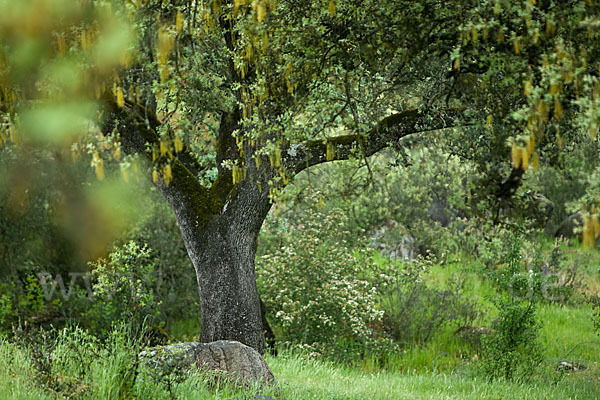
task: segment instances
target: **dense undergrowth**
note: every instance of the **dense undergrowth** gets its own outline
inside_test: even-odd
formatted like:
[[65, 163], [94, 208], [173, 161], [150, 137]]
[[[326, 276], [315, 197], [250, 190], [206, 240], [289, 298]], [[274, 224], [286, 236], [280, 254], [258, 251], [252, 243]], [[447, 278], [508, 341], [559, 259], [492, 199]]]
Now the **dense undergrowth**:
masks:
[[[370, 171], [382, 181], [368, 185], [369, 175], [364, 168], [352, 176], [351, 187], [372, 187], [367, 191], [347, 194], [343, 182], [324, 188], [319, 181], [332, 181], [330, 173], [343, 177], [357, 170], [355, 166], [328, 166], [297, 179], [268, 217], [261, 233], [257, 258], [258, 286], [277, 340], [278, 356], [265, 356], [279, 383], [278, 388], [260, 389], [260, 393], [288, 399], [395, 399], [399, 398], [522, 399], [600, 398], [598, 317], [600, 251], [582, 249], [577, 239], [557, 240], [546, 232], [556, 229], [556, 217], [549, 218], [543, 230], [525, 192], [517, 194], [512, 210], [495, 223], [469, 201], [470, 180], [457, 178], [469, 168], [450, 157], [442, 167], [438, 155], [426, 153], [429, 164], [388, 170], [388, 159], [374, 160]], [[234, 398], [243, 394], [225, 384], [214, 387], [199, 375], [158, 380], [138, 365], [137, 352], [151, 344], [196, 340], [199, 332], [199, 310], [193, 270], [179, 240], [173, 217], [155, 198], [147, 216], [119, 240], [108, 255], [76, 269], [83, 271], [74, 285], [61, 287], [56, 277], [73, 270], [68, 263], [49, 271], [33, 266], [4, 265], [12, 280], [0, 281], [0, 398], [28, 399], [45, 398], [101, 399], [148, 398]], [[404, 242], [407, 236], [419, 256], [409, 261], [392, 257], [384, 247]], [[392, 234], [383, 245], [373, 245], [375, 233], [386, 229]], [[530, 180], [526, 189], [551, 185], [542, 175]], [[565, 203], [560, 203], [560, 214], [565, 215]], [[547, 197], [562, 199], [549, 190]]]
[[[135, 362], [135, 351], [139, 350], [139, 342], [127, 338], [126, 331], [117, 331], [112, 341], [105, 345], [92, 344], [81, 331], [74, 330], [61, 333], [52, 358], [52, 366], [49, 375], [40, 374], [28, 352], [22, 347], [3, 338], [0, 345], [0, 399], [48, 399], [65, 398], [88, 399], [150, 398], [155, 399], [216, 399], [233, 398], [250, 394], [270, 395], [288, 399], [417, 399], [589, 399], [598, 398], [600, 391], [597, 381], [598, 369], [593, 363], [583, 372], [558, 374], [550, 363], [529, 383], [501, 380], [490, 381], [474, 374], [469, 369], [449, 370], [448, 360], [436, 360], [438, 367], [424, 360], [428, 354], [434, 354], [443, 343], [437, 341], [428, 346], [419, 359], [409, 353], [403, 357], [406, 370], [398, 371], [393, 369], [381, 370], [368, 365], [350, 367], [309, 357], [298, 352], [281, 351], [277, 357], [267, 356], [266, 360], [277, 378], [278, 386], [271, 388], [258, 388], [242, 391], [226, 385], [209, 384], [202, 376], [192, 375], [181, 381], [156, 381], [153, 376], [137, 366]], [[592, 358], [598, 349], [589, 349], [578, 352], [581, 359]], [[442, 348], [451, 350], [447, 343]]]
[[[429, 332], [426, 336], [403, 343], [387, 338], [389, 346], [366, 341], [360, 343], [342, 335], [323, 342], [303, 343], [299, 340], [280, 343], [278, 356], [267, 355], [266, 359], [277, 379], [278, 387], [242, 391], [224, 384], [215, 386], [199, 375], [158, 379], [138, 364], [137, 353], [151, 342], [152, 333], [133, 329], [131, 324], [113, 325], [101, 338], [75, 326], [48, 330], [23, 327], [5, 335], [0, 342], [0, 398], [27, 399], [76, 398], [81, 399], [155, 398], [210, 399], [235, 398], [252, 392], [289, 399], [395, 399], [399, 398], [482, 399], [591, 399], [600, 396], [598, 353], [600, 345], [592, 317], [593, 305], [585, 301], [584, 293], [597, 285], [594, 269], [582, 268], [587, 285], [577, 288], [565, 302], [536, 300], [534, 319], [537, 328], [526, 339], [536, 341], [536, 347], [525, 347], [537, 357], [513, 361], [501, 358], [508, 352], [519, 349], [502, 348], [502, 342], [486, 349], [485, 338], [462, 335], [467, 327], [490, 327], [489, 339], [504, 329], [497, 323], [504, 310], [498, 306], [498, 283], [482, 274], [480, 262], [474, 259], [459, 260], [458, 256], [450, 263], [428, 263], [419, 273], [418, 280], [431, 290], [445, 290], [461, 276], [460, 296], [469, 299], [469, 305], [477, 308], [478, 314], [469, 320], [470, 326], [447, 317], [433, 329], [422, 325], [415, 332]], [[597, 254], [576, 250], [569, 253], [569, 258], [593, 257]], [[514, 369], [510, 375], [491, 373], [489, 367], [503, 372], [504, 365]], [[567, 362], [578, 370], [557, 369], [561, 362]], [[284, 337], [285, 328], [276, 325], [278, 338]], [[495, 352], [492, 363], [485, 359], [487, 351]], [[176, 334], [186, 335], [186, 329], [173, 335], [172, 340], [178, 340]], [[545, 243], [546, 250], [552, 252], [553, 243]], [[425, 303], [416, 301], [412, 306], [423, 307]], [[375, 258], [374, 263], [385, 263], [383, 259]], [[385, 333], [383, 322], [379, 329]], [[525, 375], [522, 368], [530, 368]], [[399, 263], [408, 268], [411, 264]]]

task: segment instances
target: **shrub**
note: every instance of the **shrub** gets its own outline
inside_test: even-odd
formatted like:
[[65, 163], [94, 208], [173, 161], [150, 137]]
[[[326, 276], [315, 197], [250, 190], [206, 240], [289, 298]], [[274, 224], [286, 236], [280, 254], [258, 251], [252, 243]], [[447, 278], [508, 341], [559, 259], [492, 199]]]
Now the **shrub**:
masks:
[[[509, 380], [528, 380], [542, 360], [542, 349], [539, 340], [540, 325], [535, 318], [536, 303], [535, 286], [531, 286], [527, 278], [521, 273], [522, 263], [521, 248], [522, 244], [519, 236], [514, 234], [505, 241], [506, 248], [504, 268], [497, 271], [494, 276], [497, 287], [500, 294], [494, 301], [499, 313], [492, 325], [493, 333], [482, 338], [482, 358], [481, 369], [483, 374], [490, 379], [501, 378]], [[521, 300], [528, 297], [527, 301]]]
[[526, 303], [511, 299], [505, 298], [496, 302], [499, 312], [498, 317], [492, 325], [493, 333], [482, 337], [482, 362], [481, 366], [483, 374], [490, 379], [501, 378], [509, 380], [528, 380], [542, 361], [542, 349], [539, 340], [539, 334], [540, 326], [535, 318], [535, 306], [533, 302]]
[[171, 334], [185, 340], [193, 340], [199, 334], [200, 316], [200, 301], [195, 271], [182, 241], [174, 213], [158, 193], [152, 193], [153, 205], [146, 220], [142, 221], [138, 226], [126, 235], [129, 240], [133, 240], [137, 243], [142, 243], [150, 249], [151, 262], [154, 266], [152, 280], [157, 283], [152, 285], [155, 298], [162, 300], [159, 308], [162, 320], [165, 324], [165, 329]]
[[157, 278], [154, 273], [154, 265], [151, 258], [151, 251], [145, 246], [141, 246], [131, 241], [122, 246], [115, 248], [106, 259], [100, 259], [91, 265], [94, 282], [92, 286], [93, 302], [89, 310], [83, 314], [84, 321], [96, 335], [103, 338], [107, 336], [115, 322], [126, 322], [133, 327], [140, 328], [145, 321], [152, 328], [159, 324], [160, 311], [159, 307], [161, 302], [155, 298], [155, 290], [157, 283]]
[[70, 398], [119, 399], [132, 398], [134, 394], [134, 387], [138, 372], [138, 355], [141, 349], [144, 332], [132, 329], [124, 324], [115, 324], [107, 334], [107, 339], [103, 342], [77, 326], [69, 326], [60, 330], [50, 329], [19, 329], [14, 332], [14, 339], [27, 355], [31, 363], [33, 375], [40, 386], [51, 390], [54, 398]]
[[0, 332], [8, 333], [15, 326], [21, 323], [28, 324], [32, 326], [47, 326], [57, 315], [57, 310], [61, 303], [59, 299], [54, 299], [51, 301], [46, 301], [44, 290], [38, 278], [33, 275], [26, 275], [24, 282], [0, 283], [0, 302]]
[[383, 331], [390, 338], [396, 341], [411, 344], [422, 344], [430, 340], [436, 331], [447, 325], [453, 324], [459, 327], [467, 325], [473, 322], [479, 314], [474, 302], [463, 297], [464, 281], [460, 279], [452, 279], [447, 285], [446, 289], [433, 288], [426, 285], [422, 277], [428, 270], [427, 262], [421, 261], [400, 264], [385, 264], [379, 268], [374, 284], [378, 289], [381, 305], [385, 311], [383, 318]]
[[281, 340], [288, 343], [315, 344], [324, 348], [340, 340], [366, 342], [372, 335], [371, 326], [381, 319], [382, 312], [377, 309], [375, 290], [364, 277], [368, 272], [365, 255], [350, 244], [350, 233], [346, 230], [348, 219], [338, 208], [327, 214], [308, 208], [299, 214], [293, 225], [288, 221], [286, 234], [282, 229], [282, 246], [272, 254], [259, 257], [257, 261], [257, 272], [260, 291], [270, 313], [270, 317], [279, 328]]

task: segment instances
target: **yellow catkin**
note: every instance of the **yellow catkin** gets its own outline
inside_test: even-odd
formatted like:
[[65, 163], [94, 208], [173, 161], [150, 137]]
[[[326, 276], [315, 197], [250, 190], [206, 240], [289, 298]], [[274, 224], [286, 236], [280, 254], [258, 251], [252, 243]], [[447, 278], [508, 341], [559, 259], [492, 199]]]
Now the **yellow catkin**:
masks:
[[164, 141], [161, 141], [160, 144], [160, 154], [163, 156], [167, 154], [168, 152], [168, 143]]
[[504, 42], [505, 38], [504, 32], [503, 32], [502, 28], [500, 28], [497, 37], [497, 41], [500, 43]]
[[546, 35], [550, 36], [554, 35], [556, 28], [553, 22], [549, 19], [546, 20], [546, 25], [545, 29]]
[[534, 153], [532, 161], [532, 166], [535, 173], [538, 169], [539, 163], [539, 155], [536, 151], [536, 153]]
[[98, 180], [103, 180], [104, 178], [104, 174], [103, 161], [102, 159], [97, 151], [96, 150], [93, 154], [92, 159], [92, 164], [94, 165], [95, 171], [96, 176]]
[[124, 105], [125, 104], [124, 95], [122, 88], [118, 87], [116, 91], [116, 100], [118, 107], [122, 108]]
[[563, 141], [561, 136], [559, 135], [557, 135], [556, 142], [557, 140], [557, 145], [560, 151], [561, 149], [562, 151], [563, 145]]
[[169, 186], [172, 180], [172, 171], [171, 166], [170, 164], [166, 164], [163, 168], [163, 180], [166, 186]]
[[102, 180], [104, 179], [104, 175], [103, 160], [101, 159], [96, 163], [95, 168], [95, 172], [98, 180]]
[[160, 66], [164, 66], [167, 62], [169, 55], [172, 50], [174, 46], [174, 40], [171, 34], [167, 30], [160, 26], [158, 33], [158, 59]]
[[129, 169], [130, 168], [122, 167], [120, 171], [121, 173], [122, 178], [127, 184], [129, 181]]
[[81, 48], [85, 51], [87, 51], [89, 48], [89, 43], [88, 32], [84, 30], [84, 31], [81, 32]]
[[66, 52], [66, 43], [64, 37], [64, 35], [60, 34], [58, 34], [57, 37], [57, 47], [58, 51], [61, 56], [64, 56]]
[[590, 217], [586, 217], [584, 220], [583, 230], [582, 235], [582, 241], [585, 248], [590, 249], [594, 247], [595, 240], [594, 235], [594, 229], [593, 224]]
[[153, 170], [152, 175], [152, 180], [154, 183], [158, 183], [158, 177], [159, 179], [158, 172], [157, 170]]
[[331, 17], [334, 17], [336, 14], [337, 9], [337, 5], [335, 1], [334, 0], [330, 0], [328, 6], [328, 11]]
[[529, 165], [530, 154], [527, 147], [523, 147], [521, 150], [521, 161], [524, 172], [525, 171], [528, 169]]
[[281, 149], [278, 148], [276, 149], [275, 150], [274, 158], [275, 162], [275, 167], [280, 167], [281, 165]]
[[232, 168], [232, 181], [234, 185], [240, 182], [241, 180], [240, 168], [236, 165], [235, 164]]
[[598, 132], [598, 126], [596, 125], [591, 125], [589, 131], [590, 136], [592, 139], [596, 139]]
[[563, 114], [562, 104], [558, 98], [555, 98], [554, 103], [554, 111], [553, 116], [556, 120], [560, 120], [562, 118]]
[[76, 162], [79, 158], [80, 156], [80, 152], [78, 148], [76, 147], [72, 147], [71, 152], [72, 162]]
[[600, 221], [598, 215], [594, 215], [592, 218], [592, 223], [594, 235], [594, 239], [597, 239], [600, 234]]
[[494, 14], [498, 15], [501, 11], [501, 5], [499, 0], [497, 0], [494, 5]]
[[513, 45], [515, 54], [520, 54], [521, 50], [520, 42], [518, 37], [516, 37], [513, 42]]
[[181, 35], [183, 29], [184, 19], [183, 15], [180, 10], [179, 12], [178, 10], [176, 17], [176, 27], [177, 35]]
[[15, 126], [11, 123], [9, 126], [9, 135], [12, 142], [15, 146], [19, 147], [21, 143], [20, 137], [19, 136], [18, 131]]
[[328, 141], [326, 147], [326, 160], [328, 161], [332, 161], [334, 158], [334, 148], [333, 143], [332, 143]]
[[242, 3], [242, 1], [240, 0], [234, 0], [234, 15], [236, 15], [240, 6]]
[[529, 80], [525, 82], [524, 88], [524, 92], [525, 96], [529, 97], [533, 88], [533, 84], [531, 80]]
[[182, 140], [179, 136], [175, 136], [173, 144], [174, 144], [174, 146], [175, 152], [179, 153], [179, 152], [183, 151], [184, 145]]
[[521, 164], [521, 154], [522, 154], [516, 142], [513, 142], [511, 150], [511, 156], [513, 167], [514, 168], [519, 168]]
[[534, 135], [530, 135], [527, 141], [527, 149], [529, 153], [530, 154], [532, 154], [534, 152], [535, 148], [535, 140]]
[[256, 14], [258, 23], [261, 23], [264, 19], [266, 15], [266, 6], [263, 2], [259, 2], [256, 9]]
[[542, 101], [538, 101], [537, 104], [536, 108], [539, 120], [540, 123], [544, 123], [547, 121], [548, 117], [548, 107], [546, 103]]
[[487, 117], [486, 122], [486, 127], [490, 128], [492, 125], [493, 121], [493, 117], [490, 113]]

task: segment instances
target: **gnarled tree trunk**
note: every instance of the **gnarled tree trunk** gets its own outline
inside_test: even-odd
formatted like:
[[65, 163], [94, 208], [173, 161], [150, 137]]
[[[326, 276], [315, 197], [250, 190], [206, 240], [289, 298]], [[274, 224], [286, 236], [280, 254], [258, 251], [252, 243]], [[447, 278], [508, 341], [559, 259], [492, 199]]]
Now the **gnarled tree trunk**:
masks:
[[267, 194], [259, 192], [255, 185], [246, 182], [235, 187], [235, 194], [226, 202], [220, 215], [212, 217], [204, 228], [199, 229], [187, 220], [185, 213], [176, 213], [184, 242], [191, 260], [195, 268], [201, 301], [202, 320], [201, 341], [206, 342], [217, 340], [237, 340], [262, 352], [264, 347], [263, 324], [260, 309], [260, 301], [255, 279], [255, 257], [257, 238], [263, 221], [270, 207], [270, 203]]

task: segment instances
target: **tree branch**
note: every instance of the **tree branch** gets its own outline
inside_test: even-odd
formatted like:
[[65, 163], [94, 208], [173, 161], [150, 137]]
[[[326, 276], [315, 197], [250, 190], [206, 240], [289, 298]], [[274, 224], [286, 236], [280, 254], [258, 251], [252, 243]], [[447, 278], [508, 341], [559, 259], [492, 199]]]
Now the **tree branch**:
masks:
[[[186, 150], [178, 153], [178, 157], [170, 161], [172, 172], [172, 181], [167, 186], [162, 179], [156, 184], [165, 196], [178, 217], [180, 225], [184, 221], [193, 221], [199, 229], [208, 222], [212, 216], [220, 214], [222, 207], [224, 203], [219, 195], [219, 178], [211, 188], [204, 187], [198, 180], [196, 175], [191, 169], [194, 165], [194, 161], [184, 162], [184, 160], [195, 160]], [[139, 153], [149, 157], [146, 144], [157, 145], [160, 139], [155, 129], [161, 124], [154, 114], [140, 105], [126, 101], [123, 107], [118, 107], [110, 91], [103, 94], [104, 117], [101, 129], [105, 132], [111, 132], [114, 128], [119, 133], [122, 147], [127, 154]]]
[[[459, 121], [464, 121], [464, 115], [465, 108], [437, 110], [433, 112], [424, 112], [420, 110], [410, 110], [391, 115], [383, 119], [364, 136], [356, 134], [333, 137], [326, 140], [315, 140], [299, 144], [293, 144], [286, 150], [285, 159], [285, 165], [295, 174], [313, 165], [330, 161], [347, 159], [361, 148], [367, 158], [402, 138], [415, 133], [437, 130], [460, 125]], [[327, 157], [327, 147], [330, 147], [330, 158]]]

